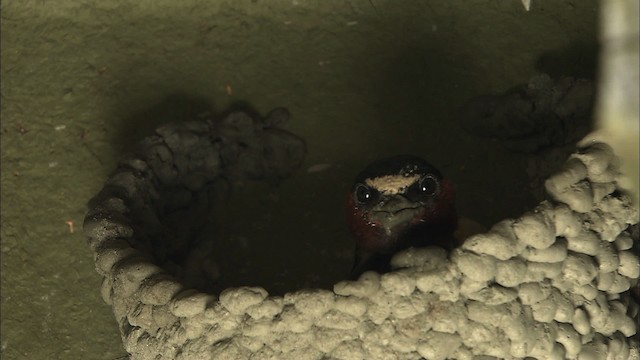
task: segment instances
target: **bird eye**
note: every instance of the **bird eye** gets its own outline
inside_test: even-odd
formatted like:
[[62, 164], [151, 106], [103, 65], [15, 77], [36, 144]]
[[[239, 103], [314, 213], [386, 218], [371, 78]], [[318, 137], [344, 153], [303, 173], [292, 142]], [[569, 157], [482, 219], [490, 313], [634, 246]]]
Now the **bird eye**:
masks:
[[439, 190], [439, 184], [436, 178], [431, 175], [427, 175], [420, 179], [419, 186], [419, 188], [420, 192], [424, 195], [431, 196], [436, 195]]
[[375, 194], [375, 190], [371, 189], [368, 187], [362, 184], [358, 184], [354, 192], [355, 198], [358, 204], [363, 205], [369, 204], [370, 203], [374, 200]]

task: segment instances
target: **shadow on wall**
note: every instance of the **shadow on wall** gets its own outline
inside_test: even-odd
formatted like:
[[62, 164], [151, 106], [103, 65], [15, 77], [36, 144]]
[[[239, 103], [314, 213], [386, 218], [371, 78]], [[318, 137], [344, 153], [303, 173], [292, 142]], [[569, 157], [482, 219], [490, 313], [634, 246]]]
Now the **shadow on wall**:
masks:
[[451, 101], [455, 94], [450, 92], [455, 84], [465, 83], [467, 87], [474, 88], [473, 84], [466, 83], [465, 69], [472, 65], [466, 63], [465, 59], [456, 59], [455, 63], [450, 61], [451, 54], [447, 52], [446, 48], [434, 40], [425, 39], [419, 44], [408, 44], [404, 47], [393, 50], [394, 57], [389, 59], [384, 71], [377, 77], [375, 87], [378, 93], [378, 109], [389, 127], [402, 126], [418, 126], [420, 130], [435, 127], [442, 127], [442, 123], [432, 115], [456, 105]]
[[596, 72], [598, 68], [598, 56], [600, 49], [595, 38], [592, 42], [587, 42], [581, 41], [571, 43], [568, 47], [550, 50], [542, 54], [535, 63], [535, 69], [552, 77], [569, 76], [594, 80], [596, 79]]
[[112, 142], [117, 145], [118, 152], [118, 158], [121, 158], [133, 149], [134, 145], [145, 137], [154, 134], [156, 128], [162, 125], [173, 122], [182, 122], [197, 119], [213, 112], [213, 105], [203, 97], [188, 94], [176, 93], [167, 96], [161, 101], [145, 109], [134, 113], [120, 121], [113, 137]]

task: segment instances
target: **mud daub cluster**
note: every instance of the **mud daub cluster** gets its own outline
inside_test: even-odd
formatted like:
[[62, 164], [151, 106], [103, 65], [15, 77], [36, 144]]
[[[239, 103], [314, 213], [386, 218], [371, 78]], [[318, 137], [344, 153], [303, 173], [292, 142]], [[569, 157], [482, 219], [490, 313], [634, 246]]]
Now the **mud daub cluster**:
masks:
[[575, 143], [586, 135], [592, 127], [592, 114], [595, 97], [595, 88], [590, 80], [567, 77], [552, 79], [545, 74], [532, 77], [527, 84], [498, 95], [484, 95], [471, 99], [462, 109], [463, 126], [468, 132], [480, 136], [498, 139], [507, 148], [516, 152], [534, 153], [544, 149]]
[[[108, 179], [104, 187], [89, 203], [90, 210], [85, 220], [85, 230], [89, 236], [89, 245], [98, 253], [123, 253], [152, 262], [180, 278], [186, 276], [187, 269], [199, 264], [189, 264], [197, 232], [206, 223], [212, 204], [227, 196], [233, 182], [248, 179], [276, 182], [288, 177], [300, 166], [307, 154], [304, 139], [279, 128], [290, 116], [285, 108], [276, 108], [263, 118], [250, 112], [234, 111], [217, 118], [206, 117], [202, 119], [165, 125], [157, 129], [155, 134], [144, 139], [138, 144], [132, 155], [120, 162], [118, 167]], [[97, 256], [98, 270], [104, 275], [117, 260], [115, 258]], [[204, 277], [203, 282], [209, 281], [206, 270], [188, 274]]]

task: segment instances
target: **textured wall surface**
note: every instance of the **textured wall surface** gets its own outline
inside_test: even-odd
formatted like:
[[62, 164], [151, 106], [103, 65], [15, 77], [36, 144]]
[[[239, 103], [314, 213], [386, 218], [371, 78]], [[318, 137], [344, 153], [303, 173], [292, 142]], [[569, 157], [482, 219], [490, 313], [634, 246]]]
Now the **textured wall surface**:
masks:
[[[362, 0], [283, 0], [279, 1], [223, 0], [80, 1], [5, 0], [1, 2], [0, 103], [1, 108], [0, 235], [0, 359], [120, 359], [125, 353], [111, 307], [104, 304], [98, 291], [103, 277], [96, 273], [92, 254], [79, 227], [87, 211], [86, 202], [101, 189], [128, 147], [167, 121], [178, 121], [191, 111], [184, 99], [196, 98], [219, 110], [238, 100], [246, 101], [262, 111], [285, 104], [298, 120], [292, 128], [308, 142], [310, 151], [304, 169], [320, 163], [332, 166], [321, 173], [298, 172], [281, 195], [282, 213], [298, 204], [316, 203], [315, 210], [296, 215], [294, 232], [305, 232], [300, 248], [314, 257], [288, 258], [304, 277], [319, 268], [325, 276], [308, 287], [330, 289], [350, 267], [352, 244], [339, 214], [344, 194], [356, 170], [367, 161], [399, 151], [415, 153], [437, 163], [457, 186], [460, 212], [486, 226], [533, 208], [538, 203], [527, 188], [527, 158], [505, 151], [500, 143], [461, 135], [456, 111], [467, 98], [488, 93], [500, 93], [542, 72], [559, 75], [586, 76], [595, 74], [598, 0], [533, 1], [527, 13], [518, 1]], [[268, 279], [253, 278], [273, 296], [304, 287], [305, 277], [274, 290]], [[275, 231], [255, 233], [257, 241], [291, 240]], [[550, 164], [537, 180], [558, 169]], [[254, 211], [277, 208], [272, 202]], [[293, 227], [292, 219], [283, 217], [283, 223]]]
[[[638, 342], [630, 338], [637, 332], [635, 321], [639, 308], [626, 291], [638, 280], [640, 265], [631, 250], [639, 212], [616, 186], [618, 160], [608, 145], [597, 143], [571, 156], [563, 170], [547, 180], [546, 186], [554, 201], [544, 203], [519, 218], [501, 221], [487, 233], [473, 236], [449, 256], [439, 248], [410, 249], [396, 255], [391, 263], [396, 270], [382, 275], [368, 271], [356, 281], [337, 282], [332, 291], [307, 289], [273, 297], [260, 287], [227, 288], [217, 296], [190, 289], [154, 263], [163, 263], [162, 254], [191, 246], [187, 239], [149, 238], [162, 228], [162, 220], [227, 172], [241, 176], [269, 174], [268, 159], [257, 156], [265, 143], [261, 139], [244, 148], [236, 146], [248, 138], [268, 139], [271, 132], [283, 135], [274, 127], [260, 125], [244, 113], [236, 113], [220, 120], [168, 125], [158, 130], [156, 135], [143, 141], [138, 155], [124, 161], [93, 201], [83, 229], [95, 254], [97, 271], [104, 277], [102, 296], [113, 308], [126, 349], [134, 359], [446, 359], [526, 358], [553, 359], [638, 359]], [[301, 144], [286, 135], [286, 140], [275, 145], [300, 149]], [[288, 164], [294, 168], [300, 160], [299, 152], [285, 152], [292, 160]], [[167, 198], [178, 189], [183, 189], [191, 196]], [[287, 174], [287, 170], [277, 169], [278, 174]]]

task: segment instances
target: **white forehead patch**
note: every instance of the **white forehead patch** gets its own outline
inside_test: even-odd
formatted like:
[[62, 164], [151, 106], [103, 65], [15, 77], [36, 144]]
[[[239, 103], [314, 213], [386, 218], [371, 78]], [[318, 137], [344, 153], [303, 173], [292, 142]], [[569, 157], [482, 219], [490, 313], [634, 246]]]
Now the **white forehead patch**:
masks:
[[407, 176], [399, 175], [387, 175], [383, 176], [370, 179], [366, 179], [365, 184], [377, 190], [382, 194], [387, 195], [391, 195], [403, 192], [411, 185], [417, 181], [421, 177], [418, 175]]

